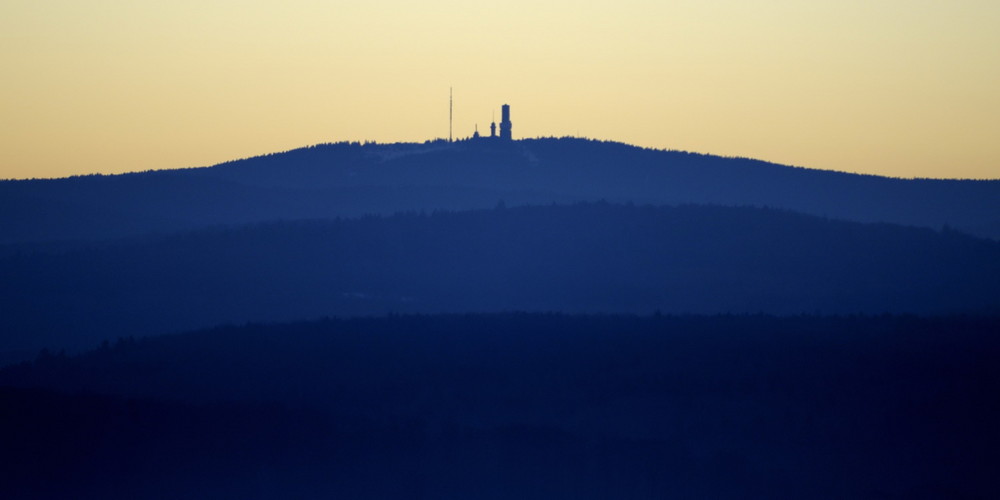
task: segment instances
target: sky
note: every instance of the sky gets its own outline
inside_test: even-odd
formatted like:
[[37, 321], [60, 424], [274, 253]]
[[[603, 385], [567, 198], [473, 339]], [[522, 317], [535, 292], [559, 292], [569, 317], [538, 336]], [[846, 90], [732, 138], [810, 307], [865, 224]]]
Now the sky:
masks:
[[768, 0], [752, 2], [721, 0], [510, 0], [489, 2], [429, 0], [343, 1], [181, 0], [3, 0], [0, 4], [0, 178], [33, 178], [202, 166], [319, 143], [344, 141], [411, 142], [448, 136], [448, 90], [453, 87], [455, 137], [486, 131], [501, 104], [511, 104], [514, 137], [582, 136], [654, 148], [756, 158], [790, 165], [900, 177], [1000, 179], [1000, 2], [993, 0]]

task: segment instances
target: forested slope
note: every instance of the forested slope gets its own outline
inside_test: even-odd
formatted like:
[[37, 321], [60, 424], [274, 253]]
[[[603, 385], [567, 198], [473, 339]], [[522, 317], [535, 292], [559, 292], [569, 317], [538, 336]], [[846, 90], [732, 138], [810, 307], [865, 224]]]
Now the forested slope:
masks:
[[1000, 304], [1000, 244], [954, 232], [830, 220], [771, 209], [693, 206], [659, 207], [597, 203], [562, 206], [500, 208], [468, 212], [415, 213], [341, 220], [271, 223], [120, 241], [70, 251], [26, 252], [0, 259], [0, 298], [10, 307], [0, 320], [4, 349], [26, 349], [33, 355], [41, 346], [88, 346], [107, 338], [164, 333], [219, 324], [403, 312], [558, 311], [580, 313], [803, 313], [996, 313]]

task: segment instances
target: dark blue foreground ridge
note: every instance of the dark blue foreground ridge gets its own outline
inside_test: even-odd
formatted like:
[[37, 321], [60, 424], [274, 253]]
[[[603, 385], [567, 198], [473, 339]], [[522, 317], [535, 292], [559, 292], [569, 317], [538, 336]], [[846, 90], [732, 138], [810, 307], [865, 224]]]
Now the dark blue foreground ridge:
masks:
[[76, 358], [47, 354], [28, 364], [0, 370], [0, 453], [14, 459], [0, 471], [0, 492], [7, 498], [497, 498], [995, 498], [997, 386], [1000, 381], [1000, 324], [996, 318], [867, 316], [575, 316], [544, 314], [491, 314], [381, 317], [219, 328], [178, 335], [114, 342]]

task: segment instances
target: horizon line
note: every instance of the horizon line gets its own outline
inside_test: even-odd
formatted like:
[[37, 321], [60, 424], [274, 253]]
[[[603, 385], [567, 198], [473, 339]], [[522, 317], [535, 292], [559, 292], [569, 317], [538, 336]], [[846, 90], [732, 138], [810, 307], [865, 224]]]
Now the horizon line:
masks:
[[[239, 157], [207, 165], [159, 168], [108, 173], [93, 172], [54, 177], [24, 177], [0, 178], [0, 182], [65, 180], [88, 177], [112, 177], [161, 172], [171, 172], [200, 169], [206, 169], [228, 164], [287, 153], [319, 146], [331, 146], [344, 145], [361, 147], [380, 146], [395, 146], [399, 145], [418, 146], [438, 144], [455, 147], [474, 140], [491, 140], [490, 136], [477, 138], [469, 136], [460, 138], [435, 138], [422, 141], [408, 141], [380, 142], [376, 140], [347, 140], [315, 143], [256, 155]], [[622, 141], [570, 135], [562, 136], [542, 136], [511, 139], [510, 142], [518, 142], [544, 140], [575, 140], [622, 145], [647, 151], [690, 154], [715, 157], [730, 160], [747, 160], [787, 168], [865, 177], [874, 177], [893, 180], [914, 181], [956, 181], [999, 182], [1000, 178], [945, 177], [895, 176], [832, 169], [828, 169], [781, 163], [754, 157], [735, 155], [725, 155], [678, 149], [643, 146]]]

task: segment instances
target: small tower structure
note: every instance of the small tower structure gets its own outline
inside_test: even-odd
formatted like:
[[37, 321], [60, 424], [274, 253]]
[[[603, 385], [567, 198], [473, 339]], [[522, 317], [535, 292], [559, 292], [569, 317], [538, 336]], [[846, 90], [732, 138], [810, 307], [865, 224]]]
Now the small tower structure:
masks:
[[502, 119], [500, 125], [500, 138], [503, 140], [512, 140], [512, 123], [510, 119], [510, 107], [508, 104], [504, 104], [501, 109]]

